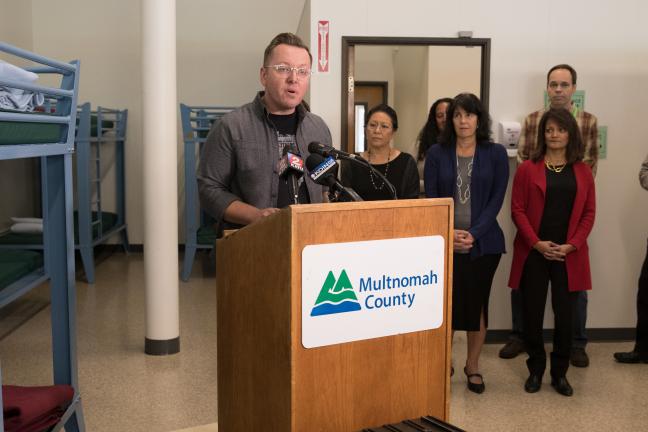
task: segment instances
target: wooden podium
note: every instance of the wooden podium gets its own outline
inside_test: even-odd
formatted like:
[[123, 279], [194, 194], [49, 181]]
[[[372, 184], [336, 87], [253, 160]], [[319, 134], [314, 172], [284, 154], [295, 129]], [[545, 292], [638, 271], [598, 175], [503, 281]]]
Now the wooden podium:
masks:
[[[293, 206], [217, 241], [218, 403], [218, 425], [221, 432], [248, 432], [253, 431], [346, 432], [428, 414], [447, 421], [449, 410], [451, 328], [448, 324], [451, 309], [452, 253], [452, 199], [411, 200], [302, 205]], [[439, 235], [445, 239], [444, 317], [441, 327], [436, 329], [307, 349], [302, 346], [301, 254], [304, 247], [310, 245], [426, 236]]]

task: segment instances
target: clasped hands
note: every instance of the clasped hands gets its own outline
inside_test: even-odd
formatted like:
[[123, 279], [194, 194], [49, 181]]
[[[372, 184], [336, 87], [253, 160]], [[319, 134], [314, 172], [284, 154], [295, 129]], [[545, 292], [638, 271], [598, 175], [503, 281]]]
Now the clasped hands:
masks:
[[454, 241], [454, 245], [453, 249], [456, 251], [469, 251], [473, 246], [474, 242], [474, 238], [470, 232], [463, 230], [455, 229], [453, 237]]
[[544, 256], [544, 258], [548, 260], [563, 261], [565, 260], [566, 255], [572, 252], [577, 249], [573, 245], [569, 244], [564, 244], [560, 245], [551, 241], [538, 241], [533, 247]]

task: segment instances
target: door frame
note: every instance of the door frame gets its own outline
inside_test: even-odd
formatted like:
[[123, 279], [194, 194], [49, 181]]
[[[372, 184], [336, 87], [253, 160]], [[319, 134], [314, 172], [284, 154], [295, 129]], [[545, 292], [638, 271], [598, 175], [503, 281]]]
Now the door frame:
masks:
[[378, 37], [356, 36], [342, 36], [342, 51], [341, 98], [342, 102], [341, 117], [341, 150], [352, 153], [356, 150], [349, 148], [349, 133], [354, 133], [355, 129], [354, 108], [354, 89], [355, 45], [392, 45], [447, 46], [462, 46], [481, 47], [480, 99], [485, 109], [489, 111], [490, 54], [491, 38], [435, 38], [413, 37]]

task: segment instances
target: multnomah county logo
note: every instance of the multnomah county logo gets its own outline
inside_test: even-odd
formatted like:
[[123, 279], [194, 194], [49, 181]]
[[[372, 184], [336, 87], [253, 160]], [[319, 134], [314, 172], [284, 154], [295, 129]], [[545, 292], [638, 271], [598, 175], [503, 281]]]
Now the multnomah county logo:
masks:
[[302, 249], [301, 310], [301, 344], [307, 349], [439, 328], [444, 321], [445, 304], [444, 299], [445, 241], [441, 235], [431, 236], [308, 245]]
[[311, 316], [316, 316], [341, 313], [361, 310], [361, 307], [348, 276], [344, 268], [340, 274], [339, 278], [336, 280], [332, 271], [329, 272], [324, 283], [311, 312]]

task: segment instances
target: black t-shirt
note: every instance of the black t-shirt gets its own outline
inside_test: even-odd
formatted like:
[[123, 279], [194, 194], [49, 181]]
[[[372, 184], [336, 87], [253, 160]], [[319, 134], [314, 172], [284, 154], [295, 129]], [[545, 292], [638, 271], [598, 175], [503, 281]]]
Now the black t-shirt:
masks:
[[543, 240], [549, 240], [559, 244], [564, 244], [566, 241], [569, 222], [576, 193], [577, 186], [572, 164], [568, 164], [560, 173], [554, 172], [545, 167], [546, 179], [546, 187], [545, 204], [539, 231], [539, 237]]
[[[296, 134], [298, 123], [297, 110], [293, 113], [288, 115], [283, 115], [269, 114], [269, 119], [274, 126], [278, 137], [279, 144], [277, 162], [283, 155], [285, 147], [297, 149], [296, 140]], [[279, 178], [277, 196], [277, 208], [283, 208], [295, 203], [290, 177], [286, 176], [285, 178]], [[308, 192], [302, 176], [298, 181], [298, 203], [302, 204], [310, 202]]]

